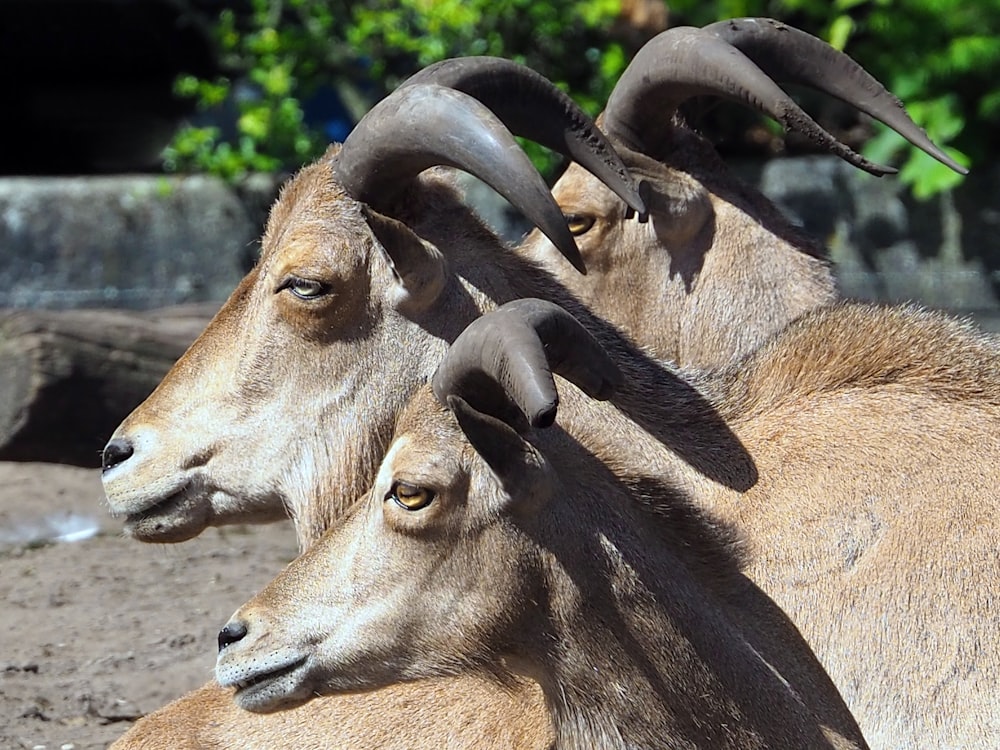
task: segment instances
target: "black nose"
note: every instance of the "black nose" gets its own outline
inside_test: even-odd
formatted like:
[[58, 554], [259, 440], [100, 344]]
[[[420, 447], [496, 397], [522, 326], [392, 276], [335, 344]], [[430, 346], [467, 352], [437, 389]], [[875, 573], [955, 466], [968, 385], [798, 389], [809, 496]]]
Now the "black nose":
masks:
[[102, 471], [107, 471], [122, 463], [132, 456], [134, 452], [131, 442], [126, 439], [121, 438], [117, 438], [110, 441], [104, 449], [102, 456]]
[[246, 624], [241, 621], [229, 622], [218, 634], [218, 647], [220, 652], [228, 646], [243, 639], [247, 634], [247, 629]]

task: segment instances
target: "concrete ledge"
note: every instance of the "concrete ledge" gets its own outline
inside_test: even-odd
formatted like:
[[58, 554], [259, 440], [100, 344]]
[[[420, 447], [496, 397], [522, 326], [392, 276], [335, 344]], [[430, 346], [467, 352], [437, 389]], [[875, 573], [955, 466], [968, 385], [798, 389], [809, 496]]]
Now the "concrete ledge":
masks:
[[[64, 309], [94, 307], [145, 309], [188, 303], [223, 301], [254, 262], [267, 212], [276, 195], [279, 177], [259, 175], [235, 189], [214, 178], [138, 176], [0, 179], [0, 307]], [[911, 300], [973, 318], [985, 327], [1000, 330], [1000, 203], [1000, 168], [977, 170], [955, 191], [922, 204], [911, 200], [895, 177], [874, 178], [835, 158], [814, 156], [735, 164], [734, 172], [757, 186], [798, 224], [829, 247], [845, 296], [891, 302]], [[469, 184], [469, 200], [506, 239], [516, 242], [527, 229], [524, 220], [490, 189], [473, 180]]]
[[261, 176], [237, 190], [212, 177], [117, 176], [113, 177], [0, 178], [0, 307], [57, 309], [91, 307], [110, 307], [140, 309], [225, 299], [255, 260], [267, 208], [275, 193], [276, 179]]

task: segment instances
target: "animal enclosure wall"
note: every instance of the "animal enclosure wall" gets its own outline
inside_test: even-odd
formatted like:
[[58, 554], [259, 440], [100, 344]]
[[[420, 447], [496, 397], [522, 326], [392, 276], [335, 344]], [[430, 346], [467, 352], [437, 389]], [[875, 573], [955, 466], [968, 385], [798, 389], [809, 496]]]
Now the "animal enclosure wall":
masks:
[[[0, 308], [70, 309], [104, 307], [148, 309], [186, 303], [223, 301], [254, 260], [267, 209], [276, 194], [276, 180], [261, 176], [237, 190], [208, 177], [124, 177], [12, 178], [0, 180]], [[874, 178], [833, 157], [815, 156], [736, 164], [736, 173], [757, 186], [793, 219], [830, 248], [843, 292], [848, 296], [885, 301], [915, 300], [976, 318], [985, 328], [1000, 329], [1000, 244], [995, 240], [1000, 226], [1000, 167], [975, 168], [958, 190], [921, 203], [912, 200], [894, 177]], [[491, 190], [479, 185], [470, 187], [470, 197], [490, 223], [515, 242], [528, 227]]]

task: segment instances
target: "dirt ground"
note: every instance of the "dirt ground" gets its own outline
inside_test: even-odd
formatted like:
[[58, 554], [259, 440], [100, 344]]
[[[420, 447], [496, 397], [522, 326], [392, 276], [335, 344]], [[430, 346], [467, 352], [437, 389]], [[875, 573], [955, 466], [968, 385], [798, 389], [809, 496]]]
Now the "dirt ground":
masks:
[[[237, 607], [268, 581], [295, 555], [296, 547], [290, 524], [210, 530], [195, 540], [177, 545], [146, 545], [121, 538], [120, 524], [107, 516], [98, 471], [51, 464], [0, 462], [0, 749], [89, 750], [108, 747], [137, 718], [211, 679], [218, 630]], [[77, 541], [51, 541], [58, 534], [73, 539]]]

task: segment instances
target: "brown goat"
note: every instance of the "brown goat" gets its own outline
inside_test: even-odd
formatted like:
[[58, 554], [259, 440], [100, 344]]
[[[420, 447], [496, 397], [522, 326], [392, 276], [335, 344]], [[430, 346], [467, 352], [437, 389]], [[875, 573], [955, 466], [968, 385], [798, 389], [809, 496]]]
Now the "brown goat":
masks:
[[[898, 603], [901, 560], [881, 579], [863, 582], [846, 565], [845, 549], [863, 552], [876, 536], [862, 524], [871, 517], [884, 524], [879, 496], [828, 494], [799, 506], [787, 495], [754, 504], [743, 495], [759, 481], [761, 456], [743, 451], [724, 419], [738, 420], [740, 409], [682, 407], [703, 401], [697, 390], [640, 355], [536, 268], [513, 257], [498, 257], [498, 242], [474, 219], [440, 173], [425, 173], [383, 208], [406, 221], [406, 226], [371, 214], [337, 181], [335, 149], [328, 159], [307, 168], [287, 186], [272, 213], [261, 261], [153, 396], [124, 423], [108, 446], [105, 479], [111, 508], [127, 516], [128, 533], [152, 541], [178, 541], [198, 533], [207, 525], [280, 517], [287, 503], [304, 548], [344, 511], [337, 499], [360, 494], [372, 480], [395, 424], [397, 411], [428, 376], [449, 342], [479, 313], [515, 297], [532, 296], [558, 300], [592, 328], [643, 389], [623, 391], [617, 402], [623, 413], [593, 413], [593, 405], [567, 405], [562, 418], [618, 476], [670, 477], [710, 505], [720, 505], [746, 532], [753, 549], [749, 569], [755, 581], [795, 618], [866, 728], [886, 727], [885, 738], [929, 737], [926, 726], [941, 715], [940, 735], [969, 736], [959, 717], [941, 708], [958, 682], [927, 692], [937, 662], [913, 659], [904, 638], [891, 639], [867, 626], [838, 631], [840, 605], [863, 611], [866, 599], [899, 615], [921, 601]], [[904, 335], [886, 338], [868, 385], [892, 392], [893, 356], [916, 343], [948, 359], [957, 342], [972, 336], [948, 334], [948, 325], [922, 327], [911, 322]], [[323, 709], [296, 709], [307, 728], [321, 716], [381, 731], [381, 716], [359, 717], [332, 698]], [[428, 250], [421, 294], [411, 294], [419, 277], [399, 272], [402, 251]], [[995, 392], [996, 376], [952, 367], [959, 389], [975, 384], [974, 393]], [[961, 643], [961, 629], [941, 634], [931, 612], [917, 611], [924, 631], [946, 643]], [[858, 317], [859, 339], [880, 339], [880, 316], [868, 313]], [[977, 401], [969, 415], [956, 406], [955, 434], [965, 434], [983, 406]], [[218, 718], [220, 736], [238, 736], [239, 710]], [[945, 544], [926, 550], [944, 570], [957, 553]], [[874, 567], [897, 552], [879, 545], [865, 562]], [[919, 375], [907, 383], [913, 403], [925, 401]], [[969, 664], [958, 650], [942, 669], [959, 672]], [[981, 497], [953, 480], [947, 496]], [[727, 503], [701, 492], [705, 487], [728, 488]], [[921, 582], [930, 603], [944, 578]], [[876, 688], [861, 676], [886, 669]], [[949, 411], [947, 399], [931, 399], [941, 415]], [[435, 704], [444, 721], [455, 712], [449, 705]], [[886, 685], [900, 694], [898, 713]], [[970, 715], [986, 727], [983, 709]], [[839, 527], [845, 517], [854, 523], [846, 533]], [[699, 386], [712, 392], [720, 379]], [[996, 673], [988, 657], [982, 671]], [[859, 342], [834, 338], [850, 348]], [[955, 597], [973, 597], [970, 588]]]
[[642, 184], [649, 214], [645, 221], [635, 222], [628, 207], [576, 165], [571, 164], [552, 190], [580, 247], [589, 274], [582, 276], [566, 268], [540, 233], [532, 231], [519, 250], [541, 264], [596, 313], [615, 324], [654, 355], [687, 367], [721, 366], [750, 351], [803, 312], [833, 301], [838, 295], [823, 246], [794, 227], [766, 198], [740, 181], [723, 163], [711, 145], [683, 123], [676, 110], [690, 96], [707, 95], [735, 99], [803, 134], [813, 143], [876, 175], [894, 171], [865, 161], [823, 131], [774, 82], [800, 83], [838, 97], [889, 126], [928, 153], [961, 173], [966, 171], [935, 146], [909, 118], [899, 101], [847, 56], [814, 37], [770, 19], [733, 19], [698, 29], [679, 27], [662, 32], [639, 51], [615, 87], [599, 123], [633, 174]]
[[[673, 459], [665, 458], [627, 426], [616, 409], [594, 403], [572, 388], [563, 388], [560, 424], [589, 453], [615, 469], [625, 484], [640, 490], [659, 476], [675, 492], [742, 533], [748, 543], [746, 572], [796, 623], [847, 700], [873, 747], [992, 747], [1000, 733], [994, 711], [1000, 662], [995, 639], [1000, 617], [992, 605], [1000, 563], [996, 540], [1000, 509], [1000, 342], [944, 316], [907, 308], [841, 305], [808, 314], [739, 365], [699, 381], [695, 390], [678, 378], [669, 388], [623, 384], [614, 401], [640, 419], [634, 401], [645, 402], [650, 410], [666, 400], [674, 411], [674, 423], [656, 436], [674, 447]], [[633, 468], [623, 472], [623, 448], [618, 448], [618, 465], [604, 458], [624, 442], [649, 469], [645, 478]], [[323, 699], [291, 711], [301, 717], [318, 716], [338, 699]], [[553, 401], [543, 391], [538, 403], [525, 409], [529, 416], [542, 414]], [[216, 719], [231, 729], [242, 721], [235, 707]], [[599, 413], [585, 414], [584, 403]]]
[[[120, 429], [105, 450], [105, 487], [112, 510], [126, 516], [126, 533], [148, 541], [182, 541], [213, 524], [274, 520], [291, 510], [304, 548], [345, 510], [316, 507], [312, 487], [365, 489], [383, 451], [398, 410], [468, 321], [501, 300], [519, 296], [500, 271], [496, 291], [487, 279], [483, 293], [452, 268], [470, 263], [477, 285], [493, 265], [511, 263], [529, 284], [536, 270], [512, 258], [504, 262], [505, 248], [462, 201], [447, 178], [424, 169], [438, 163], [465, 168], [495, 187], [542, 226], [573, 262], [578, 262], [575, 244], [556, 204], [506, 128], [471, 93], [483, 98], [522, 134], [557, 145], [590, 164], [640, 210], [644, 207], [620, 162], [586, 116], [546, 80], [506, 61], [460, 61], [438, 70], [452, 77], [453, 86], [439, 85], [440, 75], [411, 83], [373, 109], [345, 142], [287, 184], [270, 216], [262, 258], [208, 327], [150, 398]], [[384, 710], [370, 715], [348, 700], [328, 701], [321, 720], [306, 717], [304, 733], [333, 721], [360, 747], [382, 747], [386, 717], [420, 703], [429, 747], [439, 736], [449, 736], [449, 747], [481, 747], [497, 725], [518, 725], [523, 747], [548, 748], [553, 734], [533, 683], [489, 702], [498, 715], [454, 710], [464, 696], [421, 683], [382, 695]], [[199, 711], [209, 688], [157, 716], [156, 723], [175, 720], [183, 730], [227, 742], [240, 735], [240, 716], [211, 720]], [[141, 721], [115, 747], [149, 746], [150, 733]], [[294, 745], [308, 741], [276, 728], [269, 741]], [[166, 748], [189, 741], [173, 735], [160, 738]], [[534, 716], [526, 718], [522, 705], [533, 696]], [[169, 448], [182, 433], [196, 440]], [[297, 403], [312, 424], [294, 418]], [[212, 433], [225, 422], [235, 430]], [[385, 358], [401, 346], [405, 356]], [[186, 391], [191, 381], [200, 381], [197, 391]], [[303, 389], [304, 377], [317, 387]]]
[[[374, 487], [347, 516], [232, 618], [219, 637], [218, 682], [235, 688], [235, 702], [253, 711], [268, 711], [309, 700], [317, 693], [353, 692], [432, 676], [514, 670], [540, 682], [556, 726], [555, 748], [867, 748], [837, 692], [793, 626], [739, 571], [730, 539], [665, 483], [646, 482], [638, 496], [572, 437], [555, 429], [526, 441], [502, 421], [481, 413], [445, 387], [458, 424], [425, 389], [404, 409]], [[582, 339], [581, 328], [550, 326], [548, 346], [571, 340], [556, 356], [605, 392], [604, 365]], [[497, 317], [499, 330], [471, 329], [456, 342], [457, 355], [484, 353], [475, 333], [517, 338]], [[481, 380], [462, 392], [489, 400]], [[483, 369], [467, 360], [457, 367]], [[543, 359], [529, 368], [549, 367]]]

